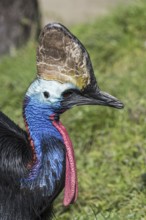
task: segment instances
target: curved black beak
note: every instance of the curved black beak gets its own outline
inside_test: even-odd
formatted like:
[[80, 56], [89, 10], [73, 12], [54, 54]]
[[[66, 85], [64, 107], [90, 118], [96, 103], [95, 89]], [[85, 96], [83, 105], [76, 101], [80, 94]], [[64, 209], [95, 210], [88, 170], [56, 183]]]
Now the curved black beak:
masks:
[[88, 93], [82, 93], [75, 91], [68, 97], [62, 101], [62, 107], [65, 108], [72, 108], [70, 107], [77, 105], [75, 106], [86, 105], [100, 105], [112, 107], [119, 109], [122, 109], [124, 106], [124, 104], [115, 97], [105, 92], [98, 90], [95, 91], [93, 92], [94, 91], [90, 92], [88, 90]]
[[100, 105], [112, 107], [116, 108], [121, 109], [124, 107], [124, 104], [115, 97], [107, 93], [102, 91], [97, 91], [99, 92], [89, 94], [84, 96], [86, 98], [84, 99], [83, 97], [84, 104], [93, 105]]

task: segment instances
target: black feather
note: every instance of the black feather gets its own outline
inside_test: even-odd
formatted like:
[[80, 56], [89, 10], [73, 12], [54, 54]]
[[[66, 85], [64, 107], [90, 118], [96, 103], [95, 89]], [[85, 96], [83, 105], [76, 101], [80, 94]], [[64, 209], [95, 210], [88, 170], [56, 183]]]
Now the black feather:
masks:
[[[52, 219], [53, 216], [52, 211], [52, 203], [64, 186], [64, 176], [65, 170], [63, 173], [60, 182], [56, 184], [55, 192], [49, 197], [45, 196], [39, 188], [32, 191], [28, 188], [21, 188], [21, 178], [24, 178], [28, 175], [29, 171], [27, 168], [27, 164], [32, 160], [31, 146], [30, 146], [27, 133], [24, 131], [7, 117], [7, 116], [0, 112], [0, 220], [40, 220], [38, 219], [47, 220]], [[43, 141], [42, 145], [44, 152], [48, 150], [47, 148], [49, 144], [50, 149], [56, 147], [56, 149], [61, 147], [64, 151], [64, 145], [58, 140], [54, 138], [51, 138], [52, 141], [47, 142]], [[48, 166], [49, 168], [49, 161]]]
[[3, 179], [7, 182], [12, 185], [12, 184], [15, 185], [22, 176], [27, 175], [28, 169], [27, 171], [26, 166], [31, 159], [31, 149], [28, 140], [27, 133], [24, 131], [12, 121], [5, 115], [1, 112], [0, 113], [0, 174], [2, 181]]

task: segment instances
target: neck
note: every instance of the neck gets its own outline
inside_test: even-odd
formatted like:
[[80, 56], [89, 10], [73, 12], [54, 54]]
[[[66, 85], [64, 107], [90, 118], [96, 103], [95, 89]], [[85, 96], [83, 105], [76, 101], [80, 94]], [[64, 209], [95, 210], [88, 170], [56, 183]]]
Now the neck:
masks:
[[66, 206], [72, 203], [76, 200], [78, 191], [77, 178], [76, 167], [73, 147], [71, 141], [65, 128], [59, 121], [58, 115], [54, 114], [50, 111], [49, 117], [48, 114], [49, 110], [47, 108], [47, 115], [46, 111], [40, 112], [41, 106], [37, 107], [30, 105], [29, 107], [24, 109], [24, 115], [28, 132], [30, 137], [30, 142], [33, 150], [32, 151], [35, 159], [29, 177], [22, 182], [22, 186], [28, 187], [33, 190], [36, 187], [40, 189], [45, 187], [45, 191], [42, 192], [41, 195], [47, 192], [47, 196], [50, 195], [54, 197], [60, 190], [64, 185], [64, 178], [65, 180], [64, 205]]
[[29, 135], [30, 139], [30, 144], [32, 148], [33, 160], [29, 166], [31, 167], [29, 176], [27, 179], [23, 180], [23, 184], [28, 187], [32, 189], [36, 187], [43, 188], [45, 187], [49, 190], [44, 191], [52, 194], [56, 186], [56, 182], [60, 180], [64, 174], [63, 175], [64, 171], [65, 155], [63, 141], [61, 134], [53, 124], [54, 119], [58, 124], [59, 120], [58, 115], [51, 114], [48, 116], [42, 113], [38, 114], [39, 109], [36, 112], [36, 108], [25, 108], [24, 113], [24, 117], [27, 131]]
[[43, 139], [48, 138], [54, 137], [62, 141], [62, 137], [61, 135], [55, 127], [52, 122], [57, 118], [58, 121], [59, 119], [59, 115], [55, 115], [48, 111], [49, 114], [46, 114], [45, 110], [44, 112], [40, 111], [41, 108], [36, 108], [32, 107], [30, 108], [26, 108], [24, 112], [24, 117], [27, 131], [28, 131], [30, 139], [31, 139], [31, 145], [33, 149], [33, 153], [36, 158], [38, 164], [41, 159], [42, 155], [42, 148], [41, 143]]

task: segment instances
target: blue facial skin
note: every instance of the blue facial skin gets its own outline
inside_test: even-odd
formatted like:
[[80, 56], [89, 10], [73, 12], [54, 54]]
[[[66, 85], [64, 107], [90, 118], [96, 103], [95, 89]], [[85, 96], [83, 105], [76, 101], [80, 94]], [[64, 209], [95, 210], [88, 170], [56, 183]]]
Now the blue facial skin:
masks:
[[58, 131], [53, 125], [49, 117], [50, 116], [55, 114], [55, 115], [59, 116], [59, 111], [62, 109], [60, 104], [61, 98], [53, 104], [49, 102], [44, 101], [41, 97], [42, 94], [38, 93], [30, 97], [26, 96], [24, 104], [24, 117], [28, 126], [29, 132], [30, 137], [34, 144], [37, 159], [37, 163], [33, 166], [28, 178], [22, 179], [21, 182], [21, 188], [26, 187], [32, 190], [37, 187], [44, 190], [43, 194], [50, 193], [46, 196], [50, 196], [54, 191], [56, 186], [56, 182], [59, 181], [63, 173], [63, 169], [65, 157], [63, 142], [62, 136]]

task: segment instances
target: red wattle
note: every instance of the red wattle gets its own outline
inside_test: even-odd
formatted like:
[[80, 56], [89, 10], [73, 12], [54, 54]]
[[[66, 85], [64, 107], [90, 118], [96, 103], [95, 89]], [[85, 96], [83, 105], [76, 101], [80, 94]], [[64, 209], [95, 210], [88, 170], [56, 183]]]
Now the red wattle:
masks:
[[78, 193], [78, 186], [77, 177], [76, 166], [74, 152], [73, 148], [72, 143], [67, 132], [65, 128], [62, 124], [61, 122], [53, 121], [53, 125], [57, 128], [61, 135], [62, 135], [66, 149], [66, 167], [65, 182], [64, 199], [63, 203], [66, 207], [67, 206], [76, 201]]

